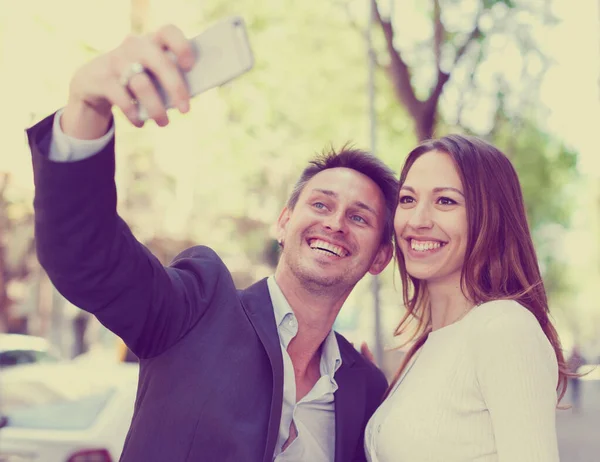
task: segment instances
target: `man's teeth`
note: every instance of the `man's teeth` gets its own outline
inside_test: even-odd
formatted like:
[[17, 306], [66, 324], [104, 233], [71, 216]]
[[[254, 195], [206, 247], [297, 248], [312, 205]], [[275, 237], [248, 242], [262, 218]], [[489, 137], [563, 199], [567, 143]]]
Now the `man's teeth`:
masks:
[[317, 250], [323, 250], [336, 255], [336, 256], [341, 257], [347, 256], [348, 252], [342, 247], [320, 240], [317, 239], [310, 241], [309, 245], [312, 249]]
[[438, 241], [419, 241], [412, 238], [410, 243], [413, 250], [420, 251], [424, 251], [433, 250], [439, 248], [445, 244]]

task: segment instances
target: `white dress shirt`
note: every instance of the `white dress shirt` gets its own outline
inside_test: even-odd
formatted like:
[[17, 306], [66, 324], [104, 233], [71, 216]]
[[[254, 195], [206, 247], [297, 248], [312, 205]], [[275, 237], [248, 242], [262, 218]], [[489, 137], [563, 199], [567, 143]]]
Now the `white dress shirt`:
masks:
[[[320, 462], [333, 461], [335, 451], [335, 415], [334, 394], [338, 387], [334, 377], [342, 362], [335, 333], [331, 331], [324, 341], [320, 364], [321, 376], [310, 392], [296, 403], [296, 385], [293, 365], [287, 351], [287, 347], [298, 331], [298, 325], [295, 315], [272, 275], [267, 281], [272, 302], [282, 350], [284, 369], [284, 387], [282, 413], [275, 453], [275, 462], [294, 462], [301, 461]], [[298, 436], [282, 453], [282, 448], [289, 436], [292, 421], [294, 422]]]

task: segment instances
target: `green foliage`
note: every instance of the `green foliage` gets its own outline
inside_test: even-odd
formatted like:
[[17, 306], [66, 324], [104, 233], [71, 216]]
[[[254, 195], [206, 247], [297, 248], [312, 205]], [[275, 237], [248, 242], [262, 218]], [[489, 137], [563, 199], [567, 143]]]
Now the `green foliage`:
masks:
[[505, 116], [496, 123], [491, 141], [505, 152], [511, 159], [519, 175], [527, 208], [530, 225], [533, 229], [552, 223], [568, 226], [572, 209], [570, 197], [567, 189], [577, 178], [576, 164], [577, 160], [577, 154], [553, 137], [543, 131], [532, 122], [528, 120], [518, 122]]
[[577, 163], [577, 154], [555, 138], [544, 131], [529, 119], [523, 119], [505, 114], [500, 105], [493, 130], [488, 138], [510, 158], [519, 176], [527, 211], [528, 219], [539, 260], [546, 289], [551, 301], [562, 298], [571, 290], [566, 273], [567, 262], [559, 249], [565, 234], [565, 229], [569, 227], [574, 201], [572, 186], [578, 180]]
[[483, 0], [482, 5], [484, 9], [490, 9], [499, 4], [503, 5], [509, 8], [515, 8], [516, 6], [516, 2], [512, 0]]

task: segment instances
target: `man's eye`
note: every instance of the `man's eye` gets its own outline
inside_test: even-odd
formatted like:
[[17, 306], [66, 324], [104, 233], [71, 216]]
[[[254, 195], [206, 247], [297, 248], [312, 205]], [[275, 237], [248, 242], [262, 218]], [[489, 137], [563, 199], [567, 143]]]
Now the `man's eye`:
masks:
[[438, 202], [442, 205], [453, 205], [457, 204], [457, 202], [447, 197], [440, 197], [438, 200]]
[[367, 221], [362, 217], [358, 215], [353, 215], [351, 218], [352, 220], [360, 223], [367, 224]]
[[326, 207], [323, 203], [319, 202], [317, 202], [313, 204], [313, 208], [314, 207], [318, 209], [325, 209]]

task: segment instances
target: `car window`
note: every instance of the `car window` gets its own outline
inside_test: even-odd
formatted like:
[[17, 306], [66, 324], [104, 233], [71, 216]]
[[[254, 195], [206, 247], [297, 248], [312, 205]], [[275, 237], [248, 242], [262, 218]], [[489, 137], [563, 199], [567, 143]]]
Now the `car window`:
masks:
[[12, 351], [7, 351], [0, 353], [0, 367], [15, 366], [15, 365], [32, 363], [35, 362], [35, 357], [32, 351], [24, 350], [14, 350]]
[[57, 362], [59, 359], [55, 356], [45, 351], [29, 350], [8, 350], [0, 353], [0, 368], [25, 364], [41, 362], [47, 363], [48, 362]]
[[[91, 427], [113, 395], [117, 392], [116, 384], [110, 382], [95, 380], [85, 373], [78, 374], [72, 368], [69, 375], [62, 369], [45, 369], [46, 374], [24, 375], [13, 375], [12, 379], [8, 377], [1, 381], [0, 394], [0, 413], [8, 417], [8, 426], [13, 427], [61, 430], [79, 430]], [[31, 365], [26, 368], [41, 367]], [[45, 368], [57, 368], [49, 365]]]
[[8, 420], [7, 427], [38, 429], [65, 430], [83, 430], [91, 427], [115, 391], [111, 389], [75, 400], [62, 399], [49, 403], [20, 407], [7, 414]]

